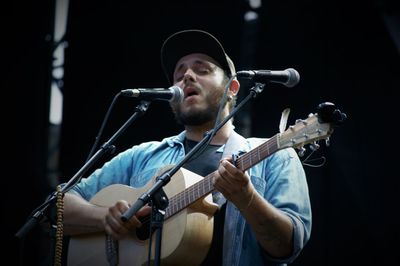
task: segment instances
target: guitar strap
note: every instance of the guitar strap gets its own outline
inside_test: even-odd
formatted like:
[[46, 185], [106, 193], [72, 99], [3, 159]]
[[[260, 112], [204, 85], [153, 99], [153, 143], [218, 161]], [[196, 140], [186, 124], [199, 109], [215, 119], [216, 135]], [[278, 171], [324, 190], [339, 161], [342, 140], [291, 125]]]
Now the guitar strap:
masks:
[[111, 236], [107, 234], [106, 234], [105, 238], [106, 244], [105, 242], [106, 251], [105, 249], [106, 253], [107, 260], [110, 266], [117, 266], [119, 263], [119, 258], [118, 253], [119, 251], [118, 246], [118, 242], [117, 240], [113, 240]]
[[290, 112], [290, 108], [287, 108], [283, 110], [281, 116], [279, 127], [279, 132], [282, 133], [285, 131], [287, 123], [288, 117]]
[[[211, 173], [217, 169], [222, 155], [221, 145], [210, 145], [212, 144], [206, 146], [204, 150], [199, 154], [195, 155], [192, 160], [189, 161], [183, 166], [184, 168], [202, 176], [206, 176]], [[226, 201], [222, 194], [215, 190], [212, 194], [214, 203], [215, 202], [221, 207], [224, 202]], [[187, 153], [198, 143], [188, 139], [185, 139], [185, 152]]]
[[[194, 159], [188, 162], [184, 166], [185, 168], [202, 176], [205, 176], [214, 171], [218, 168], [219, 163], [220, 159], [225, 158], [232, 158], [232, 154], [237, 154], [244, 151], [240, 145], [246, 140], [240, 135], [233, 130], [232, 130], [227, 142], [224, 147], [222, 152], [221, 146], [215, 145], [208, 145], [202, 153], [198, 155], [195, 155]], [[212, 194], [214, 203], [215, 202], [221, 207], [226, 201], [225, 197], [218, 191], [214, 191]], [[197, 142], [191, 140], [185, 139], [184, 145], [186, 153], [190, 151], [197, 143]]]
[[[201, 265], [201, 266], [216, 265], [222, 265], [223, 250], [224, 232], [225, 214], [227, 202], [226, 198], [218, 191], [213, 191], [213, 201], [219, 205], [219, 211], [216, 212], [214, 216], [214, 226], [212, 242], [209, 251]], [[232, 130], [227, 142], [224, 147], [221, 158], [232, 158], [232, 154], [237, 154], [241, 152], [240, 148], [243, 142], [244, 143], [244, 138]], [[221, 148], [220, 152], [223, 150]]]

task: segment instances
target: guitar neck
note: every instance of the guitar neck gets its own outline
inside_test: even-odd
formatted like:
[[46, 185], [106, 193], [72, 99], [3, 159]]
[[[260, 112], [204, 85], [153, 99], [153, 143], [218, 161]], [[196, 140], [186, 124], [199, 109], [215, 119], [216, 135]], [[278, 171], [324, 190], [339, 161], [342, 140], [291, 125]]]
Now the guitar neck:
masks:
[[[166, 210], [165, 218], [167, 218], [182, 210], [199, 199], [214, 191], [214, 187], [212, 183], [213, 172], [205, 177], [200, 181], [194, 184], [183, 191], [177, 194], [170, 199], [168, 208]], [[278, 139], [279, 135], [277, 134], [270, 139], [252, 150], [242, 155], [236, 160], [235, 164], [240, 170], [245, 171], [261, 161], [279, 149], [278, 143]]]
[[214, 187], [212, 183], [213, 172], [205, 177], [200, 181], [196, 183], [184, 190], [172, 197], [169, 201], [169, 205], [167, 209], [166, 208], [165, 218], [167, 218], [182, 210], [197, 200], [214, 191]]
[[270, 155], [278, 150], [279, 150], [278, 140], [279, 134], [276, 134], [271, 138], [267, 141], [248, 152], [244, 154], [237, 159], [235, 163], [236, 167], [243, 171], [247, 170], [261, 161]]

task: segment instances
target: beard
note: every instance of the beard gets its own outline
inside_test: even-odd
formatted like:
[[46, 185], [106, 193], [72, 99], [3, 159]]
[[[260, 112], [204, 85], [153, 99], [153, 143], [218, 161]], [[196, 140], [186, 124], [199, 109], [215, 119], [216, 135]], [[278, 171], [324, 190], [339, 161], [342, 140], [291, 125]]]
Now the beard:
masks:
[[175, 118], [178, 123], [183, 125], [196, 126], [202, 125], [208, 122], [215, 122], [219, 107], [221, 98], [222, 98], [224, 92], [223, 88], [218, 87], [213, 90], [212, 93], [208, 93], [205, 97], [206, 104], [206, 108], [203, 109], [193, 108], [187, 111], [183, 111], [179, 103], [177, 104], [171, 105], [173, 111], [175, 116]]

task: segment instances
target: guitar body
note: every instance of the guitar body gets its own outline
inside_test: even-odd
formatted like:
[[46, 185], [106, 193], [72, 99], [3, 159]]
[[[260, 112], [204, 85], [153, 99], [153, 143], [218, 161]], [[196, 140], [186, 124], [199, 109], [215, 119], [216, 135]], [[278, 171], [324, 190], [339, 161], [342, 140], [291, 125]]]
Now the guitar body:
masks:
[[[162, 231], [161, 252], [161, 265], [199, 265], [205, 257], [211, 244], [213, 231], [213, 215], [219, 206], [212, 202], [212, 197], [209, 193], [206, 197], [201, 198], [183, 210], [167, 218], [164, 222]], [[94, 234], [87, 234], [71, 237], [69, 242], [67, 263], [69, 266], [76, 265], [108, 265], [106, 249], [106, 237], [104, 233], [96, 233]], [[140, 196], [151, 188], [156, 178], [154, 178], [141, 189], [135, 189], [125, 185], [117, 184], [111, 185], [101, 190], [92, 198], [90, 202], [98, 206], [111, 206], [117, 201], [123, 199], [131, 203], [135, 202]], [[145, 265], [147, 262], [150, 239], [140, 240], [135, 233], [134, 235], [118, 241], [118, 265]], [[169, 199], [202, 179], [203, 177], [182, 168], [173, 175], [170, 181], [163, 189]], [[154, 260], [155, 248], [155, 233], [152, 240], [152, 260]]]

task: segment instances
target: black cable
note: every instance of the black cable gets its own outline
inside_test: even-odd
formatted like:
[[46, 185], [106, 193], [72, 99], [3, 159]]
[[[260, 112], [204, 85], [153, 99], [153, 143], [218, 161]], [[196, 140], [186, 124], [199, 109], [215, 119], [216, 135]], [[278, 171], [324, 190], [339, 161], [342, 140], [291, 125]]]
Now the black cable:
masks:
[[110, 115], [111, 111], [115, 104], [117, 99], [121, 94], [121, 92], [120, 92], [115, 95], [111, 104], [108, 110], [104, 119], [97, 135], [96, 136], [95, 141], [88, 156], [86, 160], [86, 162], [91, 158], [97, 147], [102, 134], [104, 130], [106, 124]]
[[199, 149], [187, 163], [191, 161], [196, 159], [207, 147], [210, 143], [215, 135], [217, 131], [216, 128], [218, 125], [220, 121], [221, 117], [221, 113], [227, 102], [227, 95], [232, 81], [235, 77], [236, 76], [232, 76], [228, 81], [225, 87], [223, 96], [222, 97], [220, 101], [219, 107], [215, 121], [213, 129], [208, 132], [210, 134], [207, 141], [201, 149]]

